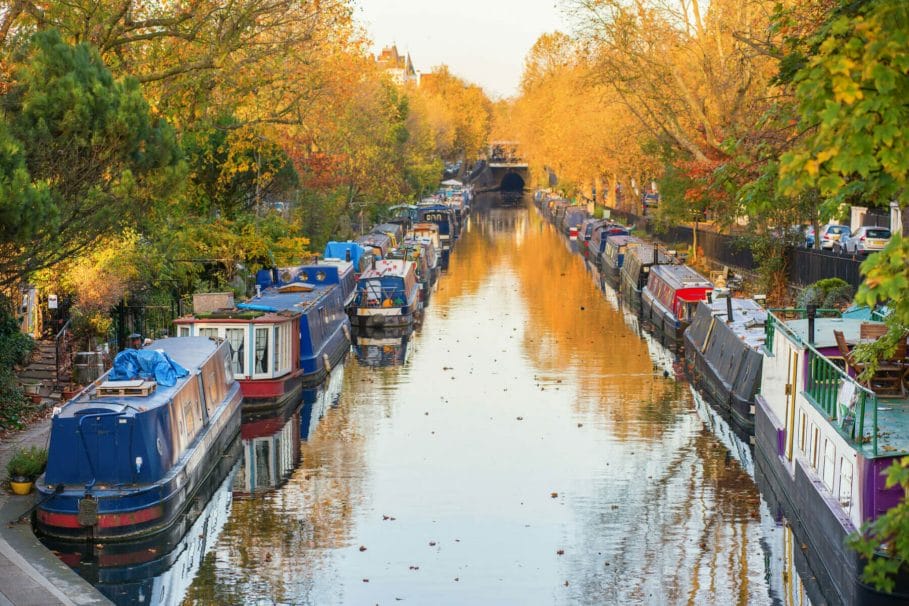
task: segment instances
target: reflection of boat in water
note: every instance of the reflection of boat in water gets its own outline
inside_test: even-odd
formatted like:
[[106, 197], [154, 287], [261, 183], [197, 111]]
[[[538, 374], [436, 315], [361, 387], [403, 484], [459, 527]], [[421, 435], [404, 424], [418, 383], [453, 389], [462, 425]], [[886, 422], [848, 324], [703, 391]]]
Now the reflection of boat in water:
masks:
[[376, 330], [368, 331], [355, 331], [353, 338], [353, 348], [359, 363], [364, 366], [377, 367], [400, 366], [406, 363], [411, 350], [410, 343], [413, 328], [409, 330], [383, 331]]
[[102, 546], [91, 543], [75, 543], [47, 537], [40, 537], [45, 546], [54, 551], [59, 558], [116, 604], [136, 604], [167, 605], [181, 603], [205, 556], [216, 542], [229, 516], [232, 504], [231, 488], [238, 469], [237, 461], [240, 448], [240, 439], [235, 439], [225, 456], [220, 458], [216, 468], [200, 489], [187, 512], [164, 533], [143, 540], [108, 543]]
[[[795, 539], [788, 522], [781, 516], [775, 514], [779, 509], [772, 494], [768, 495], [758, 480], [759, 489], [764, 497], [759, 506], [760, 522], [760, 535], [759, 542], [765, 555], [764, 562], [765, 568], [764, 577], [769, 584], [768, 593], [774, 603], [790, 605], [811, 606], [811, 600], [820, 603], [824, 602], [809, 570], [800, 549], [796, 549]], [[750, 435], [736, 425], [728, 423], [720, 413], [707, 403], [695, 388], [690, 387], [696, 413], [706, 427], [720, 442], [748, 475], [753, 478], [761, 472], [756, 470], [753, 450]]]
[[337, 403], [341, 393], [344, 369], [343, 365], [338, 365], [332, 371], [325, 382], [318, 387], [303, 389], [301, 398], [292, 406], [285, 407], [271, 416], [245, 417], [241, 428], [242, 448], [242, 463], [234, 484], [234, 496], [250, 496], [275, 490], [284, 484], [301, 461], [300, 447], [302, 441], [308, 440], [321, 419], [331, 407]]

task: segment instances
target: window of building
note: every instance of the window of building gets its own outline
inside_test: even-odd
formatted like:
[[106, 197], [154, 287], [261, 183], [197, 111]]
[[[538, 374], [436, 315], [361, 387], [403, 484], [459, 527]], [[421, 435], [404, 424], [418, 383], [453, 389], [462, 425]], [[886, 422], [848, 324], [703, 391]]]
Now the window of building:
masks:
[[242, 376], [246, 376], [245, 366], [246, 346], [245, 348], [246, 334], [246, 328], [225, 328], [225, 338], [229, 343], [231, 347], [231, 369], [234, 375]]
[[199, 328], [197, 333], [201, 336], [212, 338], [218, 338], [218, 328]]
[[799, 430], [799, 451], [806, 455], [807, 429], [807, 418], [805, 413], [801, 411], [800, 415]]
[[277, 373], [281, 367], [283, 350], [282, 346], [283, 342], [281, 338], [281, 325], [276, 325], [273, 329], [274, 334], [273, 345], [275, 354], [273, 357], [273, 372]]
[[817, 471], [819, 469], [818, 465], [819, 461], [820, 434], [819, 430], [812, 422], [811, 445], [810, 460], [812, 468]]
[[190, 336], [190, 327], [181, 325], [178, 330], [178, 336], [182, 337], [186, 337]]

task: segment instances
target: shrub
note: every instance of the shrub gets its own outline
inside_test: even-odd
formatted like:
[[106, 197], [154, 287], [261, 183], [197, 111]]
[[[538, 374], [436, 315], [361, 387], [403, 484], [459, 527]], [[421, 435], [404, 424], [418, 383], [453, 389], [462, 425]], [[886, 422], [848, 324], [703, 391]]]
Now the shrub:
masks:
[[826, 278], [818, 281], [806, 287], [798, 298], [798, 307], [803, 308], [810, 304], [816, 305], [823, 308], [840, 308], [848, 306], [851, 302], [855, 293], [853, 287], [843, 280], [838, 278]]
[[7, 471], [10, 477], [22, 476], [29, 480], [34, 480], [44, 471], [47, 461], [47, 450], [37, 446], [33, 446], [17, 450], [7, 464]]
[[26, 364], [34, 346], [33, 340], [27, 335], [20, 332], [18, 324], [10, 311], [10, 306], [6, 298], [0, 297], [0, 429], [19, 429], [23, 427], [22, 418], [28, 408], [28, 404], [16, 381], [13, 371], [13, 366]]

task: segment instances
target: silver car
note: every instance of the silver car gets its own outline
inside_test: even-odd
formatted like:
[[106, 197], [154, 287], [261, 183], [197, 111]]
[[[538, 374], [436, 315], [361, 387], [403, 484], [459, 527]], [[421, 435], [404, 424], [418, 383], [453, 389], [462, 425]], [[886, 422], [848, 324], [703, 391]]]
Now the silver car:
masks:
[[834, 250], [842, 254], [849, 254], [866, 255], [880, 250], [884, 248], [891, 237], [891, 233], [890, 229], [880, 227], [868, 226], [858, 227], [851, 235], [843, 235], [835, 245]]
[[843, 225], [831, 224], [825, 226], [820, 229], [821, 235], [820, 244], [820, 248], [830, 250], [835, 249], [836, 245], [842, 237], [848, 237], [850, 231], [850, 227]]

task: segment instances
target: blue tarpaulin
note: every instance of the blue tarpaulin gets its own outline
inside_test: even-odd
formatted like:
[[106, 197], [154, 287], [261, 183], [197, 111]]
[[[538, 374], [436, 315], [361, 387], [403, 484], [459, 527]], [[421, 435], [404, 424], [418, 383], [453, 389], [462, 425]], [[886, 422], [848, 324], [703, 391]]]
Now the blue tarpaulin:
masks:
[[186, 377], [189, 371], [174, 361], [164, 352], [148, 349], [139, 350], [128, 349], [118, 353], [114, 360], [112, 368], [108, 376], [108, 380], [119, 381], [140, 379], [147, 380], [154, 380], [162, 387], [174, 386], [178, 378]]
[[355, 268], [359, 267], [360, 258], [366, 251], [362, 246], [354, 242], [342, 242], [330, 241], [326, 246], [324, 253], [324, 258], [345, 259], [348, 249], [352, 258], [350, 260], [353, 264]]

